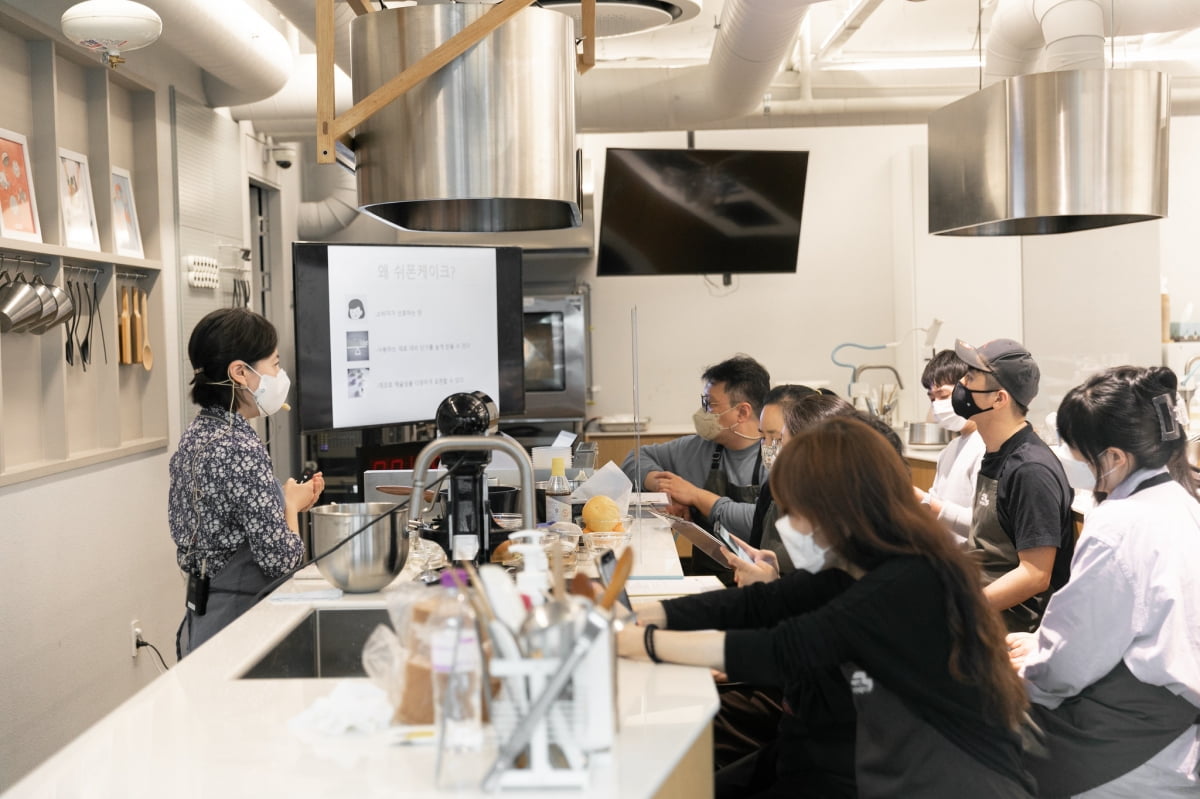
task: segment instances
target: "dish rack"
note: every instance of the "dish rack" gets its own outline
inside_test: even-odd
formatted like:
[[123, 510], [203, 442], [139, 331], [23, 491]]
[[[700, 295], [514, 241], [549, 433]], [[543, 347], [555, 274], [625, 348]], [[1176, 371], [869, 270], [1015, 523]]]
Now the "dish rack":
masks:
[[622, 433], [645, 432], [651, 420], [647, 418], [636, 420], [631, 416], [629, 417], [610, 417], [600, 419], [598, 424], [601, 432], [612, 433]]

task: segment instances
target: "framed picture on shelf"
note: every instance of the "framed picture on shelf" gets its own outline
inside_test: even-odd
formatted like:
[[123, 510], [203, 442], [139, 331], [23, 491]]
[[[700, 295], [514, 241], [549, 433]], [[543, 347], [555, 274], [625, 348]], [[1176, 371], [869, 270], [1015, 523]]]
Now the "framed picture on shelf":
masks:
[[26, 136], [0, 128], [0, 236], [34, 242], [42, 241], [33, 183], [31, 176], [29, 153]]
[[144, 256], [132, 185], [131, 175], [129, 170], [114, 166], [112, 170], [111, 183], [111, 192], [114, 247], [116, 254], [131, 256], [140, 258]]
[[99, 251], [100, 246], [94, 201], [90, 180], [87, 156], [59, 147], [59, 190], [64, 230], [64, 246]]

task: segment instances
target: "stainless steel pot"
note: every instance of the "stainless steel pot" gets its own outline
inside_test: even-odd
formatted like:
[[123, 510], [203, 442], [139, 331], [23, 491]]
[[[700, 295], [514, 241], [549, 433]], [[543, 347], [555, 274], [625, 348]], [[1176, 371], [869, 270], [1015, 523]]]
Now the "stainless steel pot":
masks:
[[[317, 561], [318, 568], [323, 577], [338, 588], [351, 593], [364, 593], [377, 591], [388, 585], [404, 567], [409, 551], [409, 540], [406, 533], [407, 512], [401, 510], [380, 519], [335, 552]], [[316, 556], [328, 550], [395, 506], [386, 502], [336, 504], [314, 507], [310, 512], [312, 524], [312, 554]]]
[[908, 444], [913, 445], [925, 446], [934, 445], [946, 445], [950, 439], [950, 432], [935, 423], [925, 422], [915, 422], [908, 425]]

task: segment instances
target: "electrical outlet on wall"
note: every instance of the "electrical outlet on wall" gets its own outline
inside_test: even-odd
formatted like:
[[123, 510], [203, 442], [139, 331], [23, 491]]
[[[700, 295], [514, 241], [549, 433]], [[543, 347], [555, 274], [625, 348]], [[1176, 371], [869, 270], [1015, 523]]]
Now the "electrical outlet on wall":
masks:
[[131, 646], [131, 657], [135, 659], [138, 657], [139, 643], [142, 639], [142, 632], [138, 619], [133, 619], [130, 624]]

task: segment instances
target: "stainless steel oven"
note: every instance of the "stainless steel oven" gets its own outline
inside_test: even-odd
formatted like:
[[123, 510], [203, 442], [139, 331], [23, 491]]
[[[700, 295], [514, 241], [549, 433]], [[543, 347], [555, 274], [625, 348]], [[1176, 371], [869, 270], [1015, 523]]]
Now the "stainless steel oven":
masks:
[[523, 298], [524, 327], [525, 411], [519, 418], [531, 420], [583, 420], [586, 414], [588, 370], [587, 366], [586, 299], [583, 294], [556, 294], [552, 295], [528, 295]]

